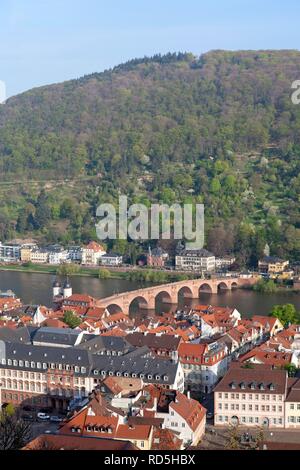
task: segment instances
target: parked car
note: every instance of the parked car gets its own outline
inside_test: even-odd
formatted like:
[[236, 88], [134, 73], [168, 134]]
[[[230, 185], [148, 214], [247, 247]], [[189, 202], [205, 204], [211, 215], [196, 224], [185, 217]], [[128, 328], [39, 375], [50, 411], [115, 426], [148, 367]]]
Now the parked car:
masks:
[[46, 421], [50, 419], [50, 416], [49, 415], [45, 413], [40, 412], [38, 413], [37, 414], [37, 419], [41, 421]]
[[63, 418], [62, 418], [58, 416], [51, 416], [50, 419], [51, 422], [59, 422], [63, 421]]

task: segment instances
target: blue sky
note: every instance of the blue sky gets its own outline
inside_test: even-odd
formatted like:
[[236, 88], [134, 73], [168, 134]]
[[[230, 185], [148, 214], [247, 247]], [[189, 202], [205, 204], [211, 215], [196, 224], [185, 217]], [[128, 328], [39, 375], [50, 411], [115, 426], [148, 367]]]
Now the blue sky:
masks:
[[85, 74], [103, 70], [132, 58], [172, 51], [190, 51], [198, 55], [212, 49], [292, 49], [299, 48], [300, 40], [300, 0], [104, 0], [0, 0], [0, 79], [6, 83], [7, 94], [10, 96], [33, 87], [79, 77]]

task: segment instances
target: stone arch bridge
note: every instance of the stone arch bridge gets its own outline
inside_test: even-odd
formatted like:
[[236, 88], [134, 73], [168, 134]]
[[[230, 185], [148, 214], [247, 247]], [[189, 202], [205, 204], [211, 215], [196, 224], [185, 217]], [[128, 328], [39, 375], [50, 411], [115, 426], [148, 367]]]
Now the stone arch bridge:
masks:
[[196, 299], [198, 299], [201, 292], [212, 293], [217, 293], [221, 290], [230, 290], [237, 288], [251, 286], [257, 282], [257, 277], [244, 278], [236, 277], [230, 278], [208, 279], [197, 279], [181, 281], [150, 287], [148, 287], [132, 291], [116, 294], [106, 298], [101, 299], [97, 302], [97, 306], [106, 308], [117, 307], [127, 315], [129, 314], [130, 307], [133, 302], [137, 301], [140, 308], [151, 309], [155, 310], [155, 302], [158, 297], [160, 301], [172, 304], [177, 304], [180, 296]]

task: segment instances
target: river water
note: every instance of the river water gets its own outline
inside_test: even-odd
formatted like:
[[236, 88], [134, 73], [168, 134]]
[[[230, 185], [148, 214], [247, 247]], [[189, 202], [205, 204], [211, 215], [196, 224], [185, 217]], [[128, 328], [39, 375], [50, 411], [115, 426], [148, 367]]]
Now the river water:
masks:
[[[180, 299], [180, 306], [192, 304], [206, 304], [222, 306], [236, 307], [241, 314], [246, 317], [256, 314], [261, 315], [268, 315], [273, 305], [278, 304], [292, 303], [300, 311], [300, 294], [291, 291], [272, 294], [263, 294], [248, 290], [239, 289], [232, 291], [224, 291], [217, 294], [211, 294], [201, 293], [199, 300]], [[24, 303], [39, 304], [50, 306], [52, 305], [52, 284], [54, 279], [54, 275], [34, 273], [26, 273], [7, 271], [0, 271], [0, 290], [4, 291], [9, 289], [13, 290], [16, 294]], [[74, 293], [88, 294], [97, 298], [102, 298], [113, 294], [137, 289], [146, 286], [136, 282], [114, 279], [102, 280], [90, 277], [72, 277], [71, 281]], [[162, 310], [167, 311], [174, 310], [176, 306], [162, 305], [158, 303], [157, 308], [158, 312]]]

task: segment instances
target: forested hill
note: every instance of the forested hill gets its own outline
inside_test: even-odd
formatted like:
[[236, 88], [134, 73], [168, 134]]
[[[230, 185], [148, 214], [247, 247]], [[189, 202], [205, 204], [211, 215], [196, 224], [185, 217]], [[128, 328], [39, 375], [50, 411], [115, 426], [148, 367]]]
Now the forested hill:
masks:
[[[23, 233], [31, 230], [60, 240], [64, 233], [58, 222], [66, 221], [72, 229], [67, 233], [71, 240], [85, 239], [83, 231], [92, 226], [92, 215], [97, 203], [107, 195], [113, 199], [118, 187], [125, 188], [133, 199], [161, 200], [167, 202], [190, 199], [205, 201], [211, 226], [221, 219], [225, 230], [228, 223], [235, 228], [231, 249], [237, 249], [236, 231], [242, 215], [249, 217], [249, 224], [265, 230], [267, 220], [271, 218], [276, 227], [292, 227], [294, 240], [300, 225], [298, 196], [300, 187], [300, 107], [291, 103], [291, 83], [300, 78], [300, 51], [286, 51], [213, 51], [197, 57], [189, 53], [170, 54], [134, 60], [110, 70], [59, 84], [38, 88], [9, 99], [5, 105], [0, 106], [0, 176], [2, 183], [28, 179], [42, 181], [91, 177], [90, 183], [57, 189], [50, 188], [40, 198], [48, 205], [51, 230], [44, 231], [46, 222], [36, 221], [38, 190], [24, 184], [17, 197], [10, 188], [5, 194], [11, 198], [10, 202], [1, 194], [2, 217], [10, 217], [9, 231]], [[74, 221], [75, 216], [57, 201], [58, 194], [63, 205], [65, 195], [69, 205], [80, 200], [82, 213], [78, 220]], [[283, 245], [280, 233], [275, 240], [265, 231], [261, 239], [270, 242], [276, 252], [291, 249]], [[248, 260], [253, 246], [245, 256]], [[52, 227], [52, 219], [58, 223]]]

